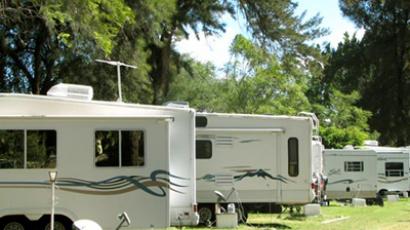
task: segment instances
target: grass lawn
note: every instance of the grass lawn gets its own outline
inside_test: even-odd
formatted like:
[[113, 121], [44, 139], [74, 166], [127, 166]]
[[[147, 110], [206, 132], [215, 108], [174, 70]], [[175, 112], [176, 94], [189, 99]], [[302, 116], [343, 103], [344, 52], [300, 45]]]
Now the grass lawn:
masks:
[[[250, 214], [249, 216], [248, 225], [240, 225], [238, 229], [285, 229], [318, 230], [348, 230], [352, 229], [357, 230], [397, 230], [395, 229], [402, 230], [410, 229], [410, 199], [402, 199], [398, 202], [385, 202], [384, 207], [375, 206], [359, 207], [344, 206], [337, 203], [333, 203], [328, 207], [321, 207], [321, 215], [313, 217], [306, 217], [298, 215], [291, 216], [290, 214], [285, 212], [280, 215], [276, 214]], [[344, 219], [337, 221], [326, 224], [322, 222], [334, 219]], [[210, 228], [198, 228], [183, 228], [186, 229], [193, 229], [198, 230]]]

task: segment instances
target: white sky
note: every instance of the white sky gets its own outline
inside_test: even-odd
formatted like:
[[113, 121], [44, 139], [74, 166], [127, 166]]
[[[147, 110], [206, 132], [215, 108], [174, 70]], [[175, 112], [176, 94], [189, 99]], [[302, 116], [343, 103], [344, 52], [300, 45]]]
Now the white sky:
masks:
[[[226, 32], [217, 36], [211, 36], [205, 37], [202, 33], [199, 35], [200, 39], [198, 41], [194, 34], [192, 34], [189, 39], [180, 41], [175, 44], [178, 51], [188, 54], [195, 59], [202, 62], [211, 62], [219, 69], [223, 68], [224, 64], [230, 60], [229, 47], [235, 36], [240, 33], [246, 33], [245, 23], [243, 22], [234, 21], [229, 15], [224, 15], [223, 20], [226, 24]], [[300, 13], [306, 10], [307, 12], [306, 18], [312, 17], [318, 13], [323, 17], [322, 27], [329, 28], [331, 34], [316, 41], [317, 43], [330, 42], [333, 47], [336, 47], [339, 42], [343, 40], [343, 33], [348, 32], [351, 36], [354, 32], [359, 39], [363, 36], [364, 30], [356, 28], [354, 24], [344, 17], [338, 7], [338, 0], [295, 0], [299, 4], [297, 12]]]

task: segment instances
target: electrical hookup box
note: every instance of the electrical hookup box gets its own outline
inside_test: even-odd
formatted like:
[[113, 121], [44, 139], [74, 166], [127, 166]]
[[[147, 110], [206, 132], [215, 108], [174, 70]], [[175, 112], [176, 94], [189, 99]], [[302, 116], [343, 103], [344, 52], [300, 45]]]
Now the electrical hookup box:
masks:
[[222, 213], [216, 215], [216, 224], [217, 228], [237, 228], [238, 226], [238, 217], [236, 213]]

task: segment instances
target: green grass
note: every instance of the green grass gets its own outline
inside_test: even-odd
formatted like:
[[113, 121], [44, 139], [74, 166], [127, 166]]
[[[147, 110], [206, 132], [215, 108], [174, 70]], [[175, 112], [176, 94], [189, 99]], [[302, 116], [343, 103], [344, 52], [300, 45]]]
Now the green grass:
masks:
[[[402, 199], [398, 202], [385, 202], [384, 207], [375, 206], [359, 207], [344, 206], [337, 203], [333, 203], [328, 207], [321, 207], [321, 215], [312, 217], [305, 217], [301, 215], [291, 215], [287, 212], [280, 214], [250, 214], [249, 216], [248, 225], [240, 225], [237, 229], [283, 229], [318, 230], [348, 230], [352, 229], [359, 230], [403, 230], [410, 229], [410, 199]], [[348, 217], [346, 219], [326, 224], [321, 222], [342, 217]], [[183, 228], [186, 229], [203, 230], [211, 228], [195, 227], [197, 228]]]

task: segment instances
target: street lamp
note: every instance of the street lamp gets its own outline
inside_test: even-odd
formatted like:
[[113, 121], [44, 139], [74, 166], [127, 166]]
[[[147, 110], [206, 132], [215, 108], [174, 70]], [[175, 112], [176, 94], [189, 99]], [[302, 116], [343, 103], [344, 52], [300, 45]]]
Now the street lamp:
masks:
[[55, 200], [55, 184], [57, 177], [57, 171], [49, 171], [49, 180], [51, 184], [52, 191], [51, 198], [51, 215], [50, 226], [50, 230], [54, 230], [54, 218]]

